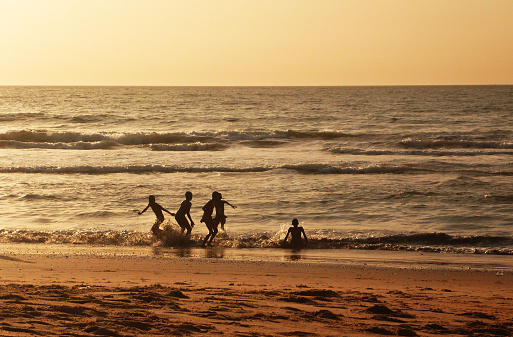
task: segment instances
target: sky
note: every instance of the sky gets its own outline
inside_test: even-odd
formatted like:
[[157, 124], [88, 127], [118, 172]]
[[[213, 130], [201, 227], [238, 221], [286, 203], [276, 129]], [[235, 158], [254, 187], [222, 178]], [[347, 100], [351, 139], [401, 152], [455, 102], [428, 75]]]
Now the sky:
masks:
[[206, 86], [405, 85], [513, 84], [513, 0], [97, 0], [0, 0], [0, 85], [138, 85], [161, 86]]

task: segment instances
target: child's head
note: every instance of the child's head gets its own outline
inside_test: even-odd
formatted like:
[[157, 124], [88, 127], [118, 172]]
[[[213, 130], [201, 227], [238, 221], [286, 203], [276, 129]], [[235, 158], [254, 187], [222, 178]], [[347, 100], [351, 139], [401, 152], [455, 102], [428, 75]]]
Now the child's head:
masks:
[[295, 227], [296, 227], [300, 224], [299, 223], [298, 219], [294, 218], [292, 221], [292, 225]]
[[219, 199], [219, 197], [220, 193], [216, 191], [215, 190], [212, 194], [212, 199]]
[[155, 196], [151, 195], [149, 197], [149, 202], [151, 203], [155, 203]]
[[190, 199], [191, 201], [193, 196], [192, 193], [193, 192], [187, 191], [185, 195], [186, 200], [190, 201]]

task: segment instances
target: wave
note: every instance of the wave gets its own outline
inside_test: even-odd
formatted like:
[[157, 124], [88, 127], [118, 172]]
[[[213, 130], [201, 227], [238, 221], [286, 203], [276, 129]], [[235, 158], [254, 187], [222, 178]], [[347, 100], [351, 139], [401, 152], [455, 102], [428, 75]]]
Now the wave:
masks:
[[[309, 234], [308, 249], [346, 249], [369, 250], [408, 251], [472, 254], [513, 255], [513, 237], [505, 236], [455, 236], [444, 233], [416, 233], [389, 235], [374, 237], [358, 237], [352, 236], [338, 237], [328, 234], [315, 234]], [[69, 230], [47, 231], [17, 230], [0, 230], [0, 242], [7, 243], [71, 244], [125, 246], [153, 246], [157, 240], [148, 232], [108, 230]], [[283, 227], [279, 232], [238, 235], [232, 236], [223, 231], [217, 236], [215, 242], [217, 246], [236, 249], [241, 248], [282, 248], [286, 231]], [[180, 228], [175, 224], [168, 221], [163, 227], [164, 233], [162, 244], [169, 247], [199, 247], [203, 237], [198, 234], [185, 238], [180, 232]]]
[[11, 131], [0, 134], [0, 147], [7, 148], [37, 148], [60, 149], [108, 149], [117, 146], [131, 146], [161, 144], [172, 144], [179, 145], [185, 143], [211, 142], [215, 137], [206, 135], [179, 133], [143, 133], [121, 134], [108, 133], [102, 134], [98, 133], [60, 132], [55, 132], [31, 130], [23, 130], [19, 131]]
[[392, 194], [385, 198], [386, 199], [407, 199], [417, 197], [428, 197], [437, 196], [438, 194], [434, 192], [421, 192], [413, 190], [409, 191], [403, 191], [397, 194]]
[[269, 148], [278, 147], [286, 144], [286, 141], [282, 140], [267, 140], [263, 139], [265, 140], [256, 140], [242, 141], [241, 143], [246, 146], [253, 148]]
[[372, 165], [360, 167], [342, 167], [325, 164], [299, 164], [297, 165], [267, 166], [243, 167], [190, 167], [186, 166], [146, 165], [106, 166], [92, 166], [88, 165], [63, 167], [45, 166], [19, 167], [8, 167], [0, 168], [0, 173], [30, 173], [63, 174], [88, 174], [95, 175], [119, 173], [141, 174], [152, 173], [174, 173], [178, 172], [199, 173], [219, 172], [228, 173], [247, 173], [266, 172], [276, 170], [288, 170], [295, 171], [301, 174], [395, 174], [414, 173], [421, 170], [414, 167], [406, 166], [380, 165]]
[[112, 138], [99, 134], [87, 134], [75, 132], [55, 132], [32, 130], [21, 130], [17, 131], [9, 131], [4, 133], [0, 133], [0, 140], [5, 141], [30, 142], [37, 143], [64, 143], [87, 142], [91, 142], [112, 141]]
[[218, 151], [226, 149], [229, 145], [217, 143], [205, 143], [195, 142], [197, 143], [169, 145], [165, 144], [151, 144], [150, 147], [152, 151]]
[[[410, 233], [408, 234], [400, 234], [380, 236], [370, 236], [361, 235], [357, 236], [335, 237], [316, 234], [309, 235], [308, 246], [309, 249], [349, 249], [372, 250], [405, 251], [437, 252], [442, 253], [482, 254], [505, 255], [513, 255], [513, 237], [503, 236], [455, 236], [444, 233]], [[233, 248], [277, 248], [282, 247], [282, 240], [287, 232], [283, 231], [270, 235], [261, 235], [243, 236], [218, 243], [222, 245]]]
[[509, 194], [511, 195], [485, 195], [485, 199], [491, 200], [499, 203], [505, 202], [503, 203], [509, 203], [513, 202], [513, 194]]
[[49, 195], [35, 194], [31, 193], [29, 194], [25, 194], [21, 196], [17, 197], [21, 199], [28, 200], [57, 200], [61, 199], [60, 197], [53, 195]]
[[259, 167], [241, 168], [219, 167], [188, 167], [176, 166], [154, 165], [137, 165], [115, 166], [94, 166], [84, 165], [82, 166], [58, 167], [46, 166], [20, 167], [0, 168], [0, 173], [32, 173], [55, 174], [88, 174], [95, 175], [121, 173], [139, 174], [154, 173], [173, 173], [180, 172], [197, 173], [220, 172], [264, 172], [272, 169], [273, 168]]
[[504, 151], [498, 150], [486, 151], [475, 149], [477, 150], [462, 150], [458, 151], [442, 150], [418, 149], [420, 150], [381, 150], [375, 149], [367, 150], [351, 148], [331, 148], [326, 150], [334, 154], [359, 155], [372, 156], [389, 155], [412, 156], [473, 156], [496, 155], [513, 155], [513, 151]]
[[154, 151], [217, 151], [226, 149], [228, 145], [216, 142], [210, 142], [215, 138], [205, 135], [181, 134], [177, 133], [159, 134], [154, 133], [118, 134], [87, 134], [75, 132], [20, 131], [13, 131], [0, 134], [0, 148], [21, 149], [39, 148], [46, 149], [79, 150], [108, 149], [124, 146], [148, 146]]
[[188, 143], [210, 143], [226, 141], [257, 141], [277, 139], [333, 139], [347, 137], [354, 137], [354, 135], [332, 131], [296, 131], [292, 130], [284, 131], [241, 131], [203, 132], [147, 133], [126, 133], [122, 134], [114, 133], [91, 133], [69, 132], [54, 132], [42, 130], [19, 130], [0, 133], [0, 141], [9, 141], [35, 143], [66, 143], [89, 142], [111, 142], [123, 145], [173, 144]]
[[283, 138], [296, 138], [319, 139], [328, 139], [348, 138], [357, 137], [363, 135], [352, 134], [335, 131], [299, 131], [289, 130], [287, 131], [276, 131], [275, 133]]
[[[425, 166], [407, 165], [376, 164], [357, 167], [344, 167], [327, 164], [310, 164], [306, 164], [271, 166], [259, 166], [247, 167], [197, 166], [151, 165], [96, 166], [87, 165], [75, 166], [41, 166], [9, 167], [0, 167], [0, 173], [30, 173], [53, 174], [85, 174], [96, 175], [120, 173], [136, 174], [159, 173], [175, 173], [179, 172], [192, 173], [208, 173], [212, 172], [225, 173], [251, 173], [266, 172], [278, 170], [285, 170], [294, 171], [300, 174], [338, 175], [347, 174], [355, 175], [396, 174], [418, 174], [428, 172], [455, 172], [449, 168], [426, 168]], [[479, 171], [472, 167], [467, 170], [463, 169], [456, 170], [461, 173], [466, 172], [473, 174], [501, 176], [509, 176], [513, 175], [513, 171]]]
[[9, 149], [29, 149], [33, 148], [48, 149], [80, 150], [106, 149], [110, 149], [121, 145], [117, 143], [109, 141], [85, 142], [81, 141], [77, 142], [61, 143], [51, 143], [29, 142], [25, 142], [9, 140], [0, 140], [0, 148]]
[[[220, 143], [233, 141], [260, 142], [271, 141], [273, 145], [282, 144], [284, 140], [303, 139], [322, 139], [327, 140], [343, 138], [361, 138], [367, 140], [371, 137], [375, 138], [390, 137], [390, 135], [370, 134], [356, 134], [333, 131], [309, 131], [287, 130], [255, 131], [248, 130], [236, 131], [202, 132], [181, 132], [159, 133], [155, 132], [121, 133], [107, 132], [103, 133], [63, 132], [56, 132], [44, 130], [19, 130], [0, 133], [0, 141], [8, 142], [39, 143], [79, 143], [109, 142], [124, 145], [174, 144], [201, 143]], [[427, 140], [415, 138], [406, 138], [399, 142], [400, 146], [405, 148], [420, 149], [458, 148], [477, 149], [513, 149], [513, 143], [501, 141], [480, 141], [449, 139], [435, 140]]]
[[380, 164], [357, 167], [342, 167], [325, 164], [301, 164], [297, 165], [285, 165], [278, 168], [283, 169], [294, 170], [300, 173], [307, 174], [395, 174], [414, 173], [420, 171], [422, 171], [412, 166], [404, 165], [396, 165]]
[[483, 141], [465, 140], [453, 139], [427, 140], [412, 138], [406, 138], [401, 141], [400, 144], [402, 147], [409, 148], [421, 149], [434, 148], [436, 149], [441, 148], [458, 148], [481, 149], [513, 149], [513, 143], [501, 141]]

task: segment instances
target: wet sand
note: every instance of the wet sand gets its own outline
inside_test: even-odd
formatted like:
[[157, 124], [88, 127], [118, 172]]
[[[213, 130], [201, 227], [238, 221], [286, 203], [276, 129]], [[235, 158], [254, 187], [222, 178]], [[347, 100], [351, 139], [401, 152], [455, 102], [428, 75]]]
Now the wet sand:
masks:
[[157, 256], [34, 254], [6, 254], [0, 254], [0, 336], [166, 336], [197, 335], [216, 336], [366, 336], [389, 335], [412, 336], [444, 335], [449, 336], [509, 336], [513, 334], [513, 275], [511, 271], [457, 270], [434, 268], [403, 268], [387, 266], [316, 264], [293, 261], [284, 262], [274, 261], [269, 262], [198, 258], [165, 258]]

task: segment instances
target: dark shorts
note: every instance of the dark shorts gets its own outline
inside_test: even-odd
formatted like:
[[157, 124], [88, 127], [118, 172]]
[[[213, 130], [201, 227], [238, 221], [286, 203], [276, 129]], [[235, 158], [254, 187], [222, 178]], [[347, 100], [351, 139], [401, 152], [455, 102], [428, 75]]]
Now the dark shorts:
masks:
[[175, 216], [175, 219], [180, 227], [183, 228], [189, 228], [190, 226], [190, 225], [186, 217], [184, 216]]
[[209, 216], [210, 217], [203, 217], [201, 220], [201, 222], [204, 222], [208, 229], [212, 229], [217, 228], [218, 224], [219, 226], [219, 221], [216, 219]]

